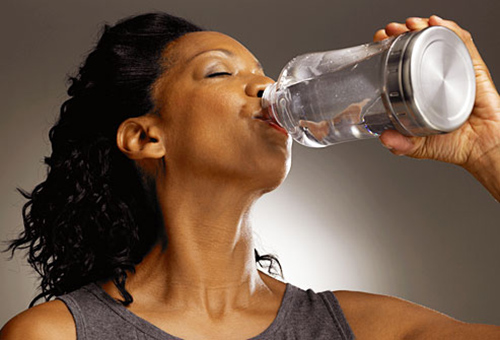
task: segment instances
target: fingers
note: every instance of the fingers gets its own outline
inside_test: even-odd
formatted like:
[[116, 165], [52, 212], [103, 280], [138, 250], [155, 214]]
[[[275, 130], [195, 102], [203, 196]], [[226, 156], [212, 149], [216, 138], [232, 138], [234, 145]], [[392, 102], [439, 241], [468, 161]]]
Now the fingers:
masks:
[[[373, 40], [377, 42], [388, 38], [392, 36], [396, 36], [409, 31], [411, 28], [404, 24], [394, 22], [389, 24], [383, 29], [378, 30], [375, 34]], [[412, 27], [413, 26], [417, 25], [412, 23]]]
[[398, 23], [391, 23], [387, 25], [385, 29], [381, 29], [376, 32], [373, 38], [375, 42], [381, 41], [388, 38], [389, 37], [398, 35], [408, 31], [408, 29], [405, 25]]
[[385, 29], [381, 29], [377, 31], [374, 36], [373, 39], [375, 42], [381, 41], [388, 38], [387, 33], [386, 35]]
[[409, 27], [408, 29], [405, 24], [397, 23], [390, 23], [385, 27], [385, 31], [388, 36], [396, 36], [409, 31]]
[[392, 36], [396, 36], [405, 32], [410, 31], [421, 30], [429, 26], [429, 19], [425, 18], [415, 17], [409, 17], [404, 24], [395, 22], [388, 24], [385, 28], [380, 30], [375, 33], [374, 37], [374, 41], [380, 41]]
[[[453, 31], [463, 40], [467, 47], [472, 58], [476, 63], [474, 64], [479, 64], [480, 68], [485, 68], [484, 62], [481, 57], [473, 41], [471, 34], [467, 31], [463, 29], [454, 21], [443, 19], [436, 15], [433, 15], [429, 18], [411, 17], [406, 19], [405, 23], [395, 23], [397, 22], [390, 23], [383, 29], [378, 30], [374, 36], [374, 41], [380, 41], [388, 38], [389, 37], [396, 36], [408, 31], [418, 31], [430, 26], [443, 26]], [[489, 72], [485, 72], [488, 78], [491, 80], [491, 76]]]
[[411, 17], [407, 19], [405, 23], [408, 28], [409, 29], [413, 31], [416, 30], [421, 30], [425, 28], [429, 27], [429, 19], [425, 18], [415, 17]]
[[377, 31], [374, 36], [374, 41], [379, 41], [389, 37], [398, 35], [408, 31], [416, 31], [421, 30], [430, 26], [443, 26], [448, 28], [456, 33], [467, 45], [471, 49], [475, 49], [475, 46], [472, 40], [471, 34], [467, 31], [463, 29], [456, 23], [450, 20], [445, 20], [436, 15], [433, 15], [429, 18], [411, 17], [407, 19], [404, 24], [395, 22], [390, 23], [384, 28]]

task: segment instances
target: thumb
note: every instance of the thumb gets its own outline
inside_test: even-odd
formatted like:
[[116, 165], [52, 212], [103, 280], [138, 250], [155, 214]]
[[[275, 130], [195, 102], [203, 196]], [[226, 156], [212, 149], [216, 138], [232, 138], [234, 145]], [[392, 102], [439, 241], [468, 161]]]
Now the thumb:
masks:
[[386, 130], [381, 134], [380, 139], [381, 143], [387, 148], [395, 155], [410, 155], [414, 153], [418, 148], [419, 143], [417, 141], [423, 138], [409, 137], [405, 136], [396, 131], [392, 130]]

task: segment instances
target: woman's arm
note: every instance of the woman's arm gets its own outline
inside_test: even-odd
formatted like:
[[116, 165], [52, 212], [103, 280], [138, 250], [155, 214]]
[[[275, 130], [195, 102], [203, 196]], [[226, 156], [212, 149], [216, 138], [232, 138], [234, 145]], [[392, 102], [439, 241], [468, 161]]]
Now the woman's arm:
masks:
[[[425, 137], [406, 137], [395, 131], [385, 131], [381, 137], [381, 142], [395, 154], [443, 161], [462, 166], [477, 178], [499, 202], [500, 200], [500, 98], [487, 68], [475, 46], [470, 34], [451, 21], [433, 16], [429, 19], [417, 18], [409, 18], [405, 24], [391, 23], [375, 34], [374, 40], [378, 41], [411, 30], [419, 30], [429, 26], [441, 25], [451, 29], [460, 36], [465, 43], [472, 57], [476, 75], [476, 96], [474, 108], [470, 118], [460, 129], [448, 134]], [[500, 339], [500, 326], [473, 324], [461, 322], [438, 312], [404, 300], [392, 297], [356, 292], [335, 292], [348, 321], [356, 335], [356, 339], [487, 339]]]
[[470, 163], [464, 166], [478, 181], [482, 183], [485, 188], [489, 191], [498, 202], [500, 202], [500, 147], [497, 147], [483, 153], [481, 157], [479, 157]]
[[359, 292], [343, 291], [333, 292], [338, 300], [349, 324], [355, 334], [357, 340], [369, 339], [373, 340], [400, 339], [411, 340], [415, 339], [436, 340], [450, 339], [457, 340], [477, 340], [500, 339], [500, 326], [464, 323], [431, 309], [394, 297]]
[[381, 142], [395, 154], [400, 155], [405, 155], [416, 158], [425, 158], [438, 160], [462, 166], [477, 178], [496, 199], [500, 202], [500, 97], [486, 65], [482, 59], [469, 33], [452, 21], [442, 19], [436, 16], [428, 18], [408, 18], [405, 24], [391, 23], [375, 34], [374, 40], [378, 41], [411, 30], [419, 30], [429, 26], [441, 25], [454, 31], [465, 43], [472, 58], [476, 76], [476, 97], [473, 111], [469, 119], [460, 129], [448, 134], [425, 137], [406, 137], [394, 131], [387, 131], [381, 135]]

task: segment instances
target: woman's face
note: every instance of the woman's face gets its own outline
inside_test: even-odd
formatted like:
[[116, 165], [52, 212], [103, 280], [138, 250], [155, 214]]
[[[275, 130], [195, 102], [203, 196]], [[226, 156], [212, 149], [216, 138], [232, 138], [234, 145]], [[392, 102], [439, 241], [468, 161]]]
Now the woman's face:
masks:
[[289, 169], [291, 150], [291, 138], [285, 131], [277, 129], [263, 119], [267, 114], [261, 107], [261, 93], [273, 80], [265, 76], [256, 58], [243, 46], [232, 38], [218, 32], [197, 32], [188, 34], [168, 46], [164, 54], [167, 61], [165, 72], [155, 84], [153, 91], [153, 98], [163, 121], [165, 156], [167, 171], [170, 175], [219, 177], [225, 180], [243, 180], [247, 183], [269, 189], [276, 187], [285, 177]]

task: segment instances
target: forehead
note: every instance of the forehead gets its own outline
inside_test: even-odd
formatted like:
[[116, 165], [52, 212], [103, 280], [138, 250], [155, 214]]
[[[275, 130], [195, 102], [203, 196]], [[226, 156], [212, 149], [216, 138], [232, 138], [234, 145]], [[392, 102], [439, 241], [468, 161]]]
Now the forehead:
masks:
[[209, 31], [204, 31], [202, 32], [195, 32], [184, 35], [167, 47], [165, 54], [173, 58], [177, 62], [189, 61], [201, 53], [213, 50], [227, 50], [235, 54], [244, 55], [256, 59], [244, 46], [234, 39], [222, 33]]

